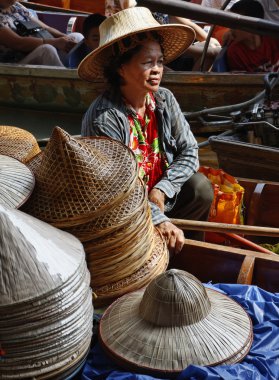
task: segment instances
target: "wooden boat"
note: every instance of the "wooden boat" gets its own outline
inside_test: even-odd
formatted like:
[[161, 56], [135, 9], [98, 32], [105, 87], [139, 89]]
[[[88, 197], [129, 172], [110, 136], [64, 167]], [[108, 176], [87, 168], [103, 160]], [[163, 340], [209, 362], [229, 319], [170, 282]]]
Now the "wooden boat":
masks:
[[279, 256], [275, 254], [270, 255], [253, 251], [224, 246], [215, 244], [200, 242], [192, 240], [186, 240], [182, 252], [174, 257], [170, 263], [170, 268], [182, 269], [191, 273], [203, 282], [241, 284], [256, 285], [270, 292], [279, 292]]
[[[104, 81], [97, 80], [91, 84], [79, 79], [76, 70], [50, 67], [10, 64], [0, 64], [0, 124], [5, 125], [14, 125], [28, 130], [34, 134], [38, 139], [48, 137], [54, 126], [58, 125], [73, 134], [79, 134], [82, 116], [90, 104], [105, 88]], [[187, 72], [166, 72], [162, 82], [162, 86], [169, 88], [175, 95], [183, 111], [188, 112], [198, 111], [202, 109], [233, 104], [248, 100], [264, 89], [263, 74], [243, 74]], [[203, 126], [198, 119], [192, 119], [191, 124], [192, 129], [195, 134], [215, 131], [219, 131], [217, 126]], [[275, 90], [279, 92], [279, 86]]]
[[264, 131], [266, 140], [269, 136], [275, 146], [263, 145], [262, 144], [249, 142], [247, 138], [247, 132], [234, 134], [233, 136], [214, 136], [209, 138], [211, 149], [217, 154], [218, 163], [220, 168], [234, 176], [248, 177], [257, 179], [273, 181], [279, 181], [279, 174], [278, 170], [279, 160], [279, 129], [271, 128], [271, 131], [266, 127]]
[[[186, 239], [185, 244], [181, 253], [173, 258], [169, 267], [186, 270], [194, 275], [204, 282], [249, 284], [256, 285], [268, 291], [275, 292], [279, 292], [279, 255], [256, 252], [251, 250], [252, 246], [246, 245], [246, 249], [195, 241]], [[251, 240], [256, 243], [265, 243], [269, 242], [274, 244], [279, 242], [279, 221], [278, 217], [279, 211], [279, 182], [259, 181], [243, 178], [238, 181], [244, 188], [244, 213], [246, 225], [242, 226], [246, 232], [245, 238]], [[209, 230], [222, 232], [226, 231], [230, 231], [229, 225], [220, 225], [210, 229], [209, 222], [201, 223], [201, 227], [195, 227], [195, 222], [189, 221], [195, 229]], [[231, 225], [233, 232], [237, 230], [238, 226]], [[263, 236], [255, 236], [261, 230]], [[271, 238], [263, 235], [273, 235], [277, 238]], [[257, 233], [257, 227], [253, 228], [252, 226], [260, 226]], [[232, 240], [230, 244], [236, 243]]]

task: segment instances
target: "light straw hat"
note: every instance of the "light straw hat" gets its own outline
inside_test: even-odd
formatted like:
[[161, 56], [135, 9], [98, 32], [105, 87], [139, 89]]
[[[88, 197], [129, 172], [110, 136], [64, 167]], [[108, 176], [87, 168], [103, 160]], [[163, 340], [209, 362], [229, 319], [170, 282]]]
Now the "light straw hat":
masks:
[[173, 269], [158, 276], [144, 289], [125, 295], [114, 302], [105, 312], [100, 323], [100, 341], [107, 353], [120, 365], [139, 372], [155, 373], [161, 376], [170, 376], [176, 374], [191, 364], [200, 365], [215, 365], [227, 362], [231, 363], [241, 360], [249, 351], [252, 341], [252, 326], [249, 316], [241, 306], [233, 300], [223, 294], [209, 288], [205, 288], [199, 280], [190, 274], [184, 271]]
[[11, 208], [18, 208], [25, 203], [31, 194], [34, 188], [35, 182], [35, 178], [33, 174], [29, 168], [24, 164], [16, 159], [15, 158], [0, 154], [0, 205], [4, 205]]
[[103, 70], [105, 63], [109, 62], [109, 59], [112, 54], [111, 46], [116, 42], [118, 42], [125, 38], [142, 32], [155, 31], [162, 37], [162, 46], [164, 53], [165, 63], [172, 61], [183, 53], [191, 44], [195, 37], [195, 32], [191, 27], [180, 24], [166, 24], [162, 25], [155, 20], [148, 8], [140, 7], [132, 7], [119, 12], [103, 21], [99, 28], [100, 32], [100, 40], [99, 47], [83, 59], [78, 68], [78, 73], [81, 78], [88, 81], [92, 81], [103, 76]]
[[28, 162], [31, 159], [41, 151], [37, 142], [36, 138], [29, 132], [23, 129], [12, 126], [4, 126], [0, 125], [0, 154], [7, 155], [15, 158], [24, 163]]

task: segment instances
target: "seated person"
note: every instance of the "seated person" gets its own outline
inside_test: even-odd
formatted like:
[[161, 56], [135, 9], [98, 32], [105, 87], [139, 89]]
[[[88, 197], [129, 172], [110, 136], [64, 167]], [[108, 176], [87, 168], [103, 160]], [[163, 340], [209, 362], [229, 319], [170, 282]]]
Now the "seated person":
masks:
[[[62, 33], [56, 29], [50, 27], [33, 16], [35, 15], [20, 3], [14, 0], [0, 0], [0, 62], [11, 63], [18, 63], [40, 65], [59, 66], [63, 67], [66, 61], [66, 54], [84, 37], [79, 33], [75, 33], [68, 35]], [[46, 39], [29, 36], [20, 36], [17, 32], [16, 26], [14, 24], [15, 20], [22, 21], [34, 21], [49, 32], [54, 37]]]
[[[227, 48], [227, 60], [230, 71], [262, 72], [279, 72], [279, 39], [276, 39], [269, 36], [263, 36], [253, 33], [235, 29], [231, 31], [232, 39]], [[231, 11], [241, 15], [259, 18], [264, 18], [264, 9], [258, 1], [254, 0], [240, 0], [231, 7]]]
[[[212, 37], [218, 40], [221, 45], [222, 45], [226, 42], [227, 38], [227, 33], [230, 29], [223, 26], [215, 25], [213, 30]], [[225, 2], [225, 0], [202, 0], [201, 5], [205, 7], [218, 9], [222, 9], [223, 6]], [[239, 0], [231, 0], [227, 5], [224, 10], [229, 10], [233, 4], [237, 2]]]
[[[191, 70], [196, 71], [200, 70], [201, 60], [207, 35], [204, 29], [194, 22], [189, 19], [181, 17], [164, 14], [157, 12], [152, 12], [155, 19], [162, 24], [174, 23], [189, 26], [195, 31], [196, 35], [196, 42], [189, 47], [186, 52], [179, 57], [168, 65], [168, 67], [174, 70], [186, 71]], [[215, 38], [211, 38], [208, 47], [205, 61], [204, 70], [209, 70], [215, 58], [221, 49], [221, 45]]]
[[98, 47], [99, 43], [99, 25], [107, 18], [99, 13], [95, 13], [90, 15], [84, 20], [82, 28], [82, 32], [84, 39], [77, 44], [74, 48], [69, 55], [69, 68], [76, 68], [85, 56]]

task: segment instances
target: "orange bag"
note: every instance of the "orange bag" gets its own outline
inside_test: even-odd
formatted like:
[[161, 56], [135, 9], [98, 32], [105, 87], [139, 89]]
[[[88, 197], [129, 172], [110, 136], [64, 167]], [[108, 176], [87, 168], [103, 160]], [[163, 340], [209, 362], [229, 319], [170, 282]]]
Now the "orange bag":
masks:
[[[214, 190], [214, 199], [212, 203], [208, 220], [213, 222], [235, 224], [243, 224], [243, 217], [242, 208], [243, 204], [244, 188], [238, 184], [238, 181], [232, 176], [220, 169], [216, 169], [208, 167], [200, 167], [199, 171], [205, 175], [211, 182]], [[205, 235], [206, 241], [217, 243], [221, 243], [225, 241], [221, 236], [213, 233], [206, 233]]]

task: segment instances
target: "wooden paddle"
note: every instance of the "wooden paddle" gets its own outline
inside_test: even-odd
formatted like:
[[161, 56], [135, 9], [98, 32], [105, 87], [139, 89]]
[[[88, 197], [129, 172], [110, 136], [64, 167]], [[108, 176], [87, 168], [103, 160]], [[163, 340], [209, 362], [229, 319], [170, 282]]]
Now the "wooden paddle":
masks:
[[171, 219], [171, 222], [179, 228], [183, 230], [190, 230], [210, 232], [225, 233], [231, 233], [249, 235], [265, 236], [274, 237], [279, 237], [279, 228], [266, 227], [234, 224], [217, 223], [213, 222], [199, 221], [179, 219]]

